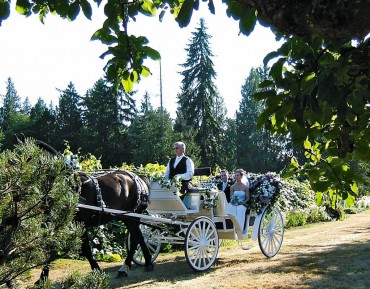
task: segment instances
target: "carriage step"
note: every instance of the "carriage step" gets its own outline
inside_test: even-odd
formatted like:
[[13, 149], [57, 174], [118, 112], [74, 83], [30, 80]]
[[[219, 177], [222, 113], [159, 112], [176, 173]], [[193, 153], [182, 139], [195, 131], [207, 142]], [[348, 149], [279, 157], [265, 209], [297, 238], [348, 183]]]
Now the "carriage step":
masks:
[[225, 219], [224, 222], [215, 222], [216, 228], [218, 230], [234, 230], [234, 226], [231, 219]]

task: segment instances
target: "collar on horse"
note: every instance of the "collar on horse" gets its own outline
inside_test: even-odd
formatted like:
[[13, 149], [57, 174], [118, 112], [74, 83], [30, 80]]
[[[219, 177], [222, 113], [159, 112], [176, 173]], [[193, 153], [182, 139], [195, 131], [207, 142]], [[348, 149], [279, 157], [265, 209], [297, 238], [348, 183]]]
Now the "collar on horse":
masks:
[[83, 183], [85, 183], [92, 182], [94, 186], [96, 195], [97, 205], [99, 207], [104, 211], [104, 209], [106, 206], [103, 199], [100, 187], [98, 182], [97, 177], [91, 176], [87, 174], [84, 175], [89, 179]]

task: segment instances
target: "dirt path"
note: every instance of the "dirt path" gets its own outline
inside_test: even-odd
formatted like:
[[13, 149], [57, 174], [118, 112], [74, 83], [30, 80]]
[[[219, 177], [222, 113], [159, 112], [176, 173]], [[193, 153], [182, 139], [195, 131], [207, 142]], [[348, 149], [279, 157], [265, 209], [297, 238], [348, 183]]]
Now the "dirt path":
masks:
[[[147, 273], [141, 267], [134, 267], [127, 279], [114, 279], [115, 273], [118, 269], [120, 264], [101, 264], [113, 277], [111, 282], [112, 288], [194, 288], [199, 289], [208, 288], [259, 288], [263, 289], [316, 288], [370, 289], [370, 211], [350, 216], [344, 221], [316, 224], [300, 228], [289, 229], [285, 231], [283, 246], [277, 256], [269, 260], [261, 253], [257, 241], [243, 244], [253, 247], [245, 251], [241, 246], [221, 247], [215, 264], [205, 273], [194, 273], [187, 263], [183, 251], [175, 254], [161, 254], [156, 261], [155, 271]], [[59, 279], [69, 268], [54, 268], [51, 273], [51, 279]], [[72, 267], [89, 270], [88, 265], [84, 262]]]

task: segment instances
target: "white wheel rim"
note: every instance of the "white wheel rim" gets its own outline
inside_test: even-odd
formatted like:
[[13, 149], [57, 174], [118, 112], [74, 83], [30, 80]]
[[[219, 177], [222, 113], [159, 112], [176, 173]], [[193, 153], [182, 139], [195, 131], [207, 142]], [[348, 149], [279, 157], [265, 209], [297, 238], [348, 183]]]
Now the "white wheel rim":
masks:
[[276, 255], [280, 249], [283, 240], [284, 230], [283, 220], [280, 213], [276, 208], [270, 213], [264, 215], [261, 221], [259, 231], [259, 241], [261, 249], [267, 257], [272, 257]]
[[[145, 242], [152, 257], [151, 259], [152, 263], [158, 256], [160, 251], [161, 243], [156, 241], [153, 237], [159, 235], [160, 231], [157, 229], [153, 230], [153, 228], [143, 225], [141, 225], [140, 228], [142, 232], [144, 239]], [[134, 263], [138, 265], [144, 265], [145, 263], [145, 259], [141, 248], [139, 244], [137, 248], [133, 257]], [[130, 242], [128, 242], [128, 251], [130, 248]], [[129, 241], [131, 237], [129, 233]]]
[[185, 253], [187, 260], [189, 264], [194, 270], [199, 271], [203, 271], [208, 269], [214, 262], [218, 254], [219, 242], [218, 234], [215, 225], [210, 219], [202, 217], [197, 219], [189, 226], [186, 237], [185, 244]]

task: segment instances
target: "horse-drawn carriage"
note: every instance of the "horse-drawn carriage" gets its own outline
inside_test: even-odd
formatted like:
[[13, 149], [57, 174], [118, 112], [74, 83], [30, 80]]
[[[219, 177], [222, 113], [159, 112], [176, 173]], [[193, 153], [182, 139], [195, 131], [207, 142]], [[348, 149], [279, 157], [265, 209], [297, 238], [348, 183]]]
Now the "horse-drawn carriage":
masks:
[[[67, 163], [68, 170], [62, 170], [66, 174], [73, 174], [74, 178], [80, 181], [79, 193], [79, 203], [73, 220], [83, 223], [87, 228], [103, 224], [115, 219], [121, 219], [125, 224], [128, 230], [128, 253], [124, 264], [129, 267], [132, 261], [140, 265], [144, 265], [147, 272], [154, 269], [152, 262], [158, 257], [162, 243], [179, 244], [184, 245], [186, 258], [191, 268], [197, 271], [204, 271], [211, 267], [217, 257], [221, 239], [241, 240], [247, 238], [258, 239], [261, 250], [268, 257], [274, 257], [278, 252], [282, 244], [284, 231], [282, 215], [277, 208], [265, 208], [257, 213], [251, 208], [245, 216], [245, 226], [241, 227], [233, 211], [233, 206], [227, 203], [225, 194], [217, 189], [209, 168], [195, 169], [195, 176], [207, 176], [199, 181], [197, 187], [180, 198], [178, 191], [174, 185], [168, 186], [164, 185], [159, 182], [152, 182], [150, 187], [146, 178], [129, 171], [121, 170], [102, 171], [97, 174], [89, 174], [76, 170], [73, 165]], [[89, 243], [87, 231], [81, 236], [82, 244], [81, 253], [90, 262], [91, 268], [100, 270], [99, 266], [93, 257]], [[37, 146], [48, 155], [55, 159], [64, 157], [49, 145], [40, 141], [34, 141]], [[49, 275], [49, 267], [46, 263], [40, 277], [40, 281]], [[21, 144], [28, 145], [24, 137], [17, 140]], [[146, 207], [148, 214], [142, 212]]]
[[[204, 181], [199, 181], [200, 186], [186, 193], [184, 197], [180, 198], [178, 190], [174, 184], [167, 185], [157, 181], [151, 181], [150, 194], [150, 203], [147, 209], [148, 215], [105, 209], [107, 213], [122, 214], [139, 219], [141, 223], [141, 229], [153, 261], [157, 258], [162, 244], [183, 244], [187, 261], [191, 268], [196, 271], [205, 271], [215, 262], [222, 239], [242, 240], [246, 238], [258, 239], [259, 245], [262, 252], [266, 257], [273, 257], [278, 253], [282, 244], [284, 231], [283, 220], [281, 213], [277, 208], [264, 209], [260, 215], [252, 210], [247, 210], [243, 229], [241, 227], [233, 211], [233, 207], [227, 201], [224, 192], [217, 190], [212, 177]], [[138, 245], [133, 261], [139, 265], [144, 265], [144, 258], [141, 249]], [[195, 169], [195, 176], [210, 175], [210, 168]], [[130, 233], [127, 243], [128, 249], [130, 245]]]

